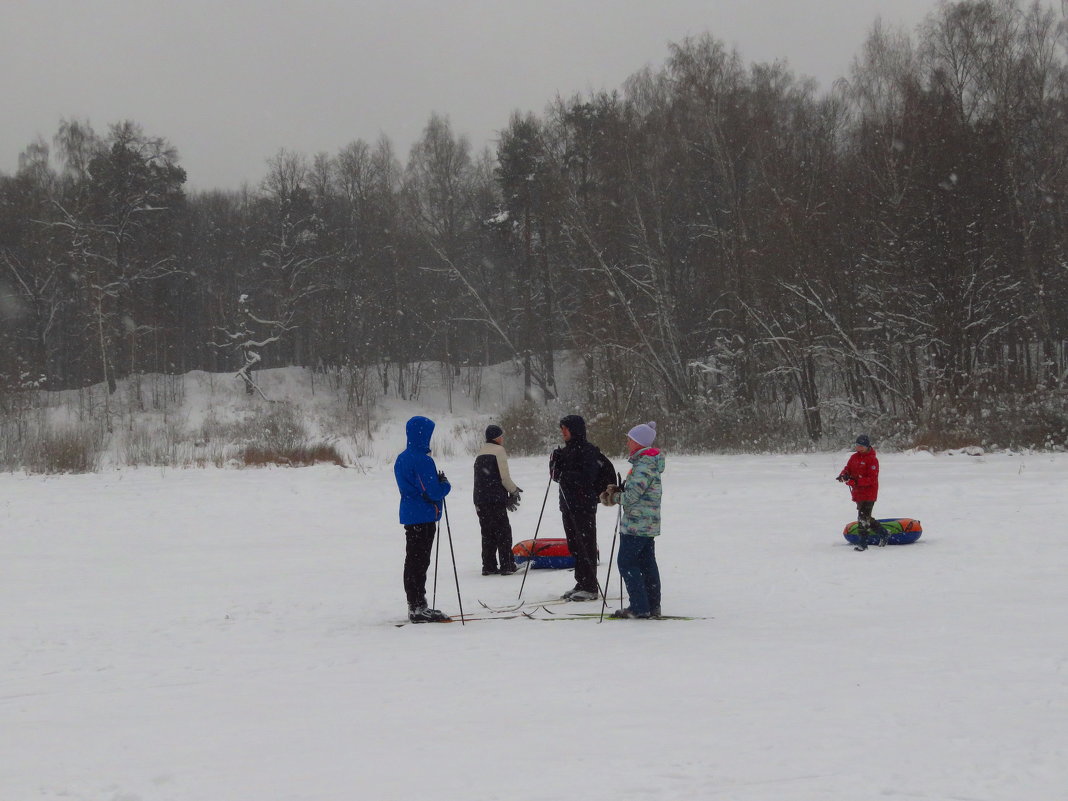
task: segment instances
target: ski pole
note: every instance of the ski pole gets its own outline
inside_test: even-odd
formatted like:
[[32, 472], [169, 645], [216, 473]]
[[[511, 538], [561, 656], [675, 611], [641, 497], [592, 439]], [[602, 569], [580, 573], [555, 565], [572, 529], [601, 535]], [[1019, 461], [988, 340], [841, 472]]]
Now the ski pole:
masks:
[[[433, 588], [432, 593], [431, 608], [436, 608], [436, 596], [438, 573], [438, 558], [440, 551], [440, 539], [438, 529], [440, 527], [435, 524], [435, 536], [436, 542], [434, 543], [435, 551], [434, 565]], [[417, 475], [416, 477], [419, 482], [423, 492], [423, 497], [428, 503], [430, 501], [426, 494], [426, 488], [423, 483], [422, 478]], [[424, 592], [425, 590], [425, 579], [424, 581]], [[439, 474], [439, 478], [444, 474]], [[444, 504], [444, 497], [442, 501]]]
[[453, 546], [453, 541], [451, 535], [451, 528], [448, 515], [447, 504], [444, 499], [442, 501], [450, 550], [454, 572], [454, 576], [456, 584], [461, 623], [465, 625], [462, 603], [458, 578], [458, 574]]
[[[607, 590], [610, 584], [610, 578], [612, 565], [617, 538], [620, 529], [622, 510], [622, 506], [620, 503], [617, 512], [617, 520], [613, 537], [607, 574], [605, 584], [605, 593], [603, 593], [603, 600], [599, 623], [603, 622], [604, 614], [607, 604]], [[620, 571], [621, 593], [620, 599], [622, 604], [622, 575]], [[617, 482], [621, 480], [617, 472]]]
[[521, 600], [525, 584], [526, 579], [536, 552], [536, 543], [547, 499], [552, 483], [551, 475], [546, 489], [533, 538], [524, 572], [523, 578], [519, 592], [518, 600]]
[[[620, 597], [621, 606], [623, 602], [624, 580], [621, 571], [619, 571]], [[617, 521], [617, 530], [621, 529], [622, 504], [620, 504], [619, 517]], [[623, 482], [621, 475], [617, 471], [617, 486], [622, 486]]]
[[437, 608], [436, 603], [436, 595], [438, 579], [438, 559], [440, 551], [440, 539], [439, 532], [435, 532], [435, 539], [436, 537], [435, 546], [434, 573], [433, 578], [433, 587], [431, 604], [431, 608]]

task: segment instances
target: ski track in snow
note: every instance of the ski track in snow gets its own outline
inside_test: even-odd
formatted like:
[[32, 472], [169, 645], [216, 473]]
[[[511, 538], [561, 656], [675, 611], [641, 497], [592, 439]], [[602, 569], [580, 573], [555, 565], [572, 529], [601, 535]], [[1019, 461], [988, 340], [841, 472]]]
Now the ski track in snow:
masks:
[[[667, 625], [640, 621], [547, 626], [525, 619], [394, 628], [405, 613], [400, 578], [404, 544], [390, 465], [363, 472], [330, 467], [233, 471], [132, 469], [82, 476], [0, 476], [5, 522], [0, 539], [0, 801], [340, 801], [344, 799], [435, 799], [555, 801], [559, 798], [763, 801], [902, 799], [1056, 799], [1068, 788], [1068, 654], [1062, 621], [1068, 616], [1068, 567], [1061, 510], [1068, 485], [1068, 454], [986, 455], [883, 454], [878, 517], [917, 516], [926, 532], [917, 544], [854, 553], [840, 533], [855, 511], [835, 478], [845, 454], [670, 457], [665, 478], [664, 534], [657, 542], [666, 613], [713, 617]], [[481, 577], [467, 456], [438, 461], [455, 482], [449, 511], [464, 608], [471, 615], [514, 600], [523, 575]], [[544, 487], [545, 459], [512, 459], [513, 477], [529, 491], [513, 525], [516, 541], [532, 536]], [[567, 571], [530, 571], [524, 599], [551, 598], [573, 584]], [[440, 553], [437, 606], [458, 611], [447, 539]], [[607, 558], [615, 514], [601, 510], [599, 545]], [[539, 536], [561, 536], [552, 493]]]

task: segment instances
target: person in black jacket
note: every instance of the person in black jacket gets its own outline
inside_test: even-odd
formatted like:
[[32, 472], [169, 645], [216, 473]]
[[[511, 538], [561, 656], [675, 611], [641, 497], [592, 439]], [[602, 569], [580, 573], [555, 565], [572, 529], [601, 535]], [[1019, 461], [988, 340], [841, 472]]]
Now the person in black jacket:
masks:
[[597, 482], [599, 450], [587, 440], [586, 423], [580, 415], [568, 415], [560, 420], [560, 431], [565, 444], [553, 451], [550, 460], [550, 477], [559, 483], [559, 503], [568, 547], [575, 560], [575, 587], [564, 593], [563, 598], [578, 601], [596, 600], [600, 595], [596, 572], [597, 557], [596, 518], [598, 499]]
[[507, 575], [515, 573], [517, 569], [512, 552], [512, 534], [507, 511], [515, 511], [519, 504], [521, 490], [511, 479], [508, 466], [507, 453], [503, 445], [503, 431], [498, 425], [490, 425], [485, 432], [486, 441], [476, 456], [474, 464], [474, 483], [473, 498], [481, 529], [482, 549], [482, 575], [500, 574]]

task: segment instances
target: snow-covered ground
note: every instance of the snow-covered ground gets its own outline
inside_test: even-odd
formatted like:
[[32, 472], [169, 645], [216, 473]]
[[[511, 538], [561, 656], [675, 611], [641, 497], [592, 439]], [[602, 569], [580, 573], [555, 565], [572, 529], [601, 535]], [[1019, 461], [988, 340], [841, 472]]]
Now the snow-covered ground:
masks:
[[[4, 519], [0, 543], [0, 801], [229, 801], [723, 799], [731, 801], [857, 801], [876, 798], [1053, 801], [1068, 789], [1068, 562], [1063, 515], [1068, 455], [882, 455], [883, 489], [876, 515], [918, 517], [926, 530], [919, 544], [855, 553], [839, 533], [854, 513], [845, 489], [833, 481], [848, 454], [671, 458], [665, 478], [665, 532], [658, 542], [666, 613], [706, 616], [710, 620], [549, 624], [522, 618], [396, 628], [405, 611], [400, 578], [403, 544], [391, 467], [228, 470], [130, 470], [60, 477], [0, 475]], [[459, 452], [439, 462], [456, 484], [449, 510], [464, 609], [515, 598], [523, 575], [480, 577], [477, 525], [470, 501], [470, 458]], [[512, 474], [527, 492], [513, 523], [517, 539], [532, 536], [546, 484], [544, 459], [514, 459]], [[523, 597], [551, 598], [573, 584], [567, 572], [531, 571]], [[458, 609], [448, 550], [443, 548], [436, 603], [451, 613]], [[611, 548], [613, 513], [600, 512], [602, 556]], [[552, 495], [540, 535], [560, 535]]]

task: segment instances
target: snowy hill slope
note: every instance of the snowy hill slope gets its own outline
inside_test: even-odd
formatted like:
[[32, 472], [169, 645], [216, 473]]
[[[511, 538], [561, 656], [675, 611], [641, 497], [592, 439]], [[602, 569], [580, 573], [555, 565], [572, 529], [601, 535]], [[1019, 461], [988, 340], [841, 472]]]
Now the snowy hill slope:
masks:
[[[510, 362], [483, 368], [466, 366], [449, 375], [437, 362], [406, 366], [404, 397], [399, 397], [396, 367], [385, 376], [374, 367], [362, 373], [324, 373], [296, 367], [263, 370], [256, 373], [258, 393], [246, 394], [244, 384], [233, 374], [214, 374], [197, 371], [177, 376], [145, 375], [123, 380], [114, 394], [108, 395], [103, 384], [80, 390], [37, 393], [35, 407], [24, 412], [17, 426], [20, 442], [25, 432], [42, 439], [74, 432], [86, 447], [94, 450], [92, 462], [101, 468], [143, 465], [182, 466], [240, 466], [240, 449], [254, 442], [273, 448], [280, 443], [330, 444], [347, 463], [361, 468], [392, 461], [406, 418], [416, 414], [429, 415], [439, 423], [434, 446], [439, 455], [475, 451], [486, 425], [522, 402], [523, 393], [520, 368]], [[535, 405], [548, 438], [557, 435], [552, 421], [572, 409], [581, 368], [570, 355], [560, 354], [557, 372], [563, 397], [552, 405]], [[18, 452], [11, 453], [13, 434], [0, 441], [4, 459], [11, 466], [19, 464]]]

